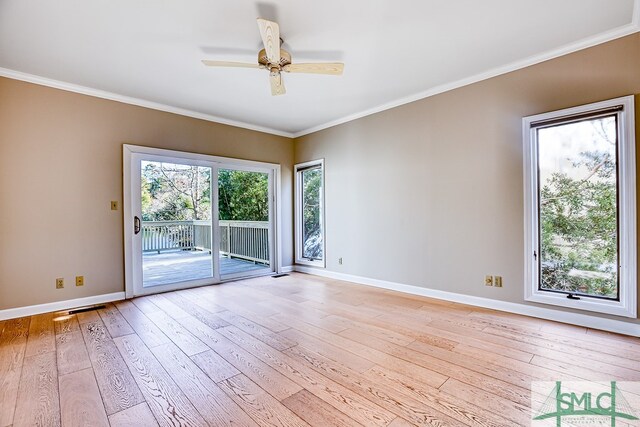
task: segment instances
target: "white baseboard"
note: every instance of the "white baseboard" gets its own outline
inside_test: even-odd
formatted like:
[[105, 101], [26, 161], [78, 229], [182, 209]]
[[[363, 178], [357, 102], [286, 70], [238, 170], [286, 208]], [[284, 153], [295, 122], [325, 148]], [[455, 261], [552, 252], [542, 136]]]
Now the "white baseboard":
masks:
[[305, 266], [295, 265], [295, 271], [370, 286], [438, 299], [523, 315], [596, 329], [633, 336], [640, 337], [640, 324], [605, 318], [584, 314], [562, 311], [554, 309], [497, 300], [437, 290], [410, 285], [358, 276]]
[[4, 320], [63, 310], [92, 305], [116, 301], [125, 299], [125, 292], [117, 292], [113, 293], [93, 296], [49, 303], [9, 309], [0, 310], [0, 320]]
[[289, 266], [284, 266], [281, 268], [281, 272], [284, 273], [289, 273], [294, 271], [294, 266], [292, 265], [287, 265]]

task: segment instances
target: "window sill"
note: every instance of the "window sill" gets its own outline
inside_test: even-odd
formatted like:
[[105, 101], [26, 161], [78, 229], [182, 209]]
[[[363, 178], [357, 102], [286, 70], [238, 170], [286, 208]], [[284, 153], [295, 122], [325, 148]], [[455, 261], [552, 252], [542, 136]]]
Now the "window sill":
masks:
[[295, 263], [298, 265], [302, 265], [311, 266], [319, 268], [325, 268], [325, 265], [324, 260], [316, 260], [312, 261], [304, 259], [297, 259]]
[[599, 299], [580, 296], [580, 300], [567, 299], [566, 294], [555, 294], [550, 292], [536, 291], [529, 295], [525, 299], [526, 301], [557, 306], [574, 309], [595, 312], [612, 315], [631, 318], [637, 318], [637, 313], [635, 304], [625, 304], [624, 302], [601, 300]]

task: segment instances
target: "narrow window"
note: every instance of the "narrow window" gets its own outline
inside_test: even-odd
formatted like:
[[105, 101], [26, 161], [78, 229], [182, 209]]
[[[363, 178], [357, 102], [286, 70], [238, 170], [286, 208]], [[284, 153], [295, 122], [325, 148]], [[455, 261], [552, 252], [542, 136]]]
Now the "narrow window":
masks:
[[324, 267], [325, 240], [324, 235], [324, 160], [319, 160], [295, 165], [296, 187], [295, 201], [296, 205], [296, 263], [305, 264]]
[[525, 291], [527, 300], [631, 317], [636, 317], [635, 216], [635, 163], [633, 109], [633, 97], [627, 97], [570, 109], [524, 118], [525, 167], [525, 202], [527, 209], [526, 262], [527, 266]]

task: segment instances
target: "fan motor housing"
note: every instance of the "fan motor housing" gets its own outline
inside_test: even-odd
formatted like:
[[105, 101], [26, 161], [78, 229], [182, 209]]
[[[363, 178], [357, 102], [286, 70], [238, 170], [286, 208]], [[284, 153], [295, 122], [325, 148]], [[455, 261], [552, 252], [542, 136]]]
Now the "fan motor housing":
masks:
[[266, 53], [266, 49], [261, 49], [258, 55], [258, 63], [268, 69], [276, 68], [280, 69], [285, 66], [291, 64], [291, 57], [290, 53], [280, 48], [280, 59], [278, 63], [270, 63]]

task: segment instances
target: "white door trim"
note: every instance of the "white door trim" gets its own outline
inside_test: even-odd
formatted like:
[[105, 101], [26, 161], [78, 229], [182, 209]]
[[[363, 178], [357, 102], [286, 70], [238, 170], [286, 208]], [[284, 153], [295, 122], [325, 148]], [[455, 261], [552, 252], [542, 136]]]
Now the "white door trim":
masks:
[[[281, 168], [279, 164], [245, 160], [202, 154], [123, 144], [123, 194], [125, 277], [125, 294], [127, 299], [136, 296], [134, 285], [135, 281], [142, 279], [137, 274], [132, 261], [134, 256], [137, 256], [140, 248], [136, 248], [133, 230], [133, 218], [136, 213], [132, 182], [137, 173], [135, 157], [142, 155], [146, 158], [167, 159], [165, 158], [182, 159], [191, 163], [200, 163], [212, 167], [212, 172], [217, 177], [218, 168], [233, 168], [249, 171], [264, 172], [268, 170], [271, 177], [270, 200], [271, 206], [270, 215], [273, 231], [271, 252], [273, 271], [278, 272], [282, 271], [281, 262], [282, 245], [281, 238], [281, 219], [280, 180]], [[219, 264], [214, 261], [215, 265], [214, 273], [216, 277], [192, 282], [193, 286], [197, 286], [220, 281], [219, 274]], [[163, 286], [162, 291], [182, 288], [179, 283], [174, 286]], [[214, 231], [214, 246], [219, 237], [215, 226]], [[212, 183], [215, 193], [217, 193], [217, 186]], [[212, 219], [217, 220], [217, 211]]]

